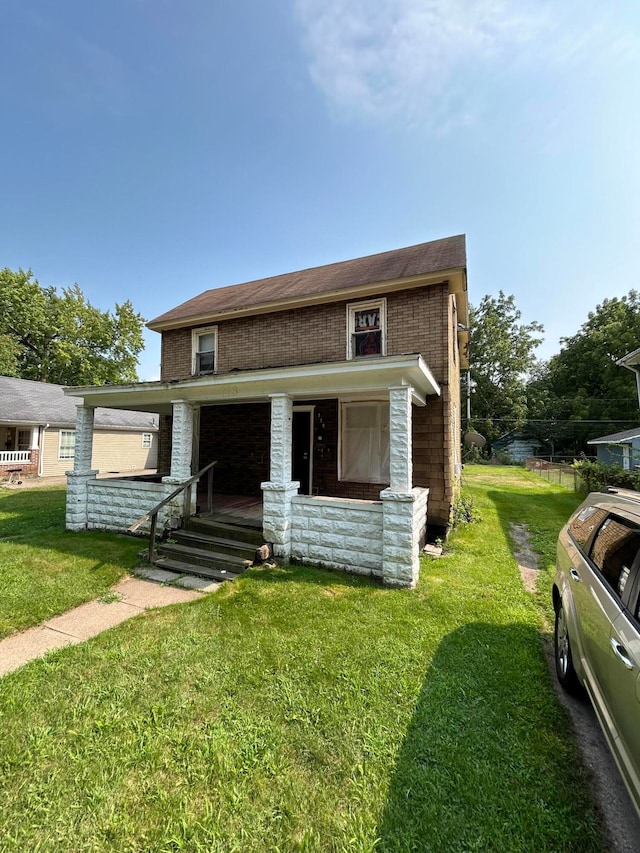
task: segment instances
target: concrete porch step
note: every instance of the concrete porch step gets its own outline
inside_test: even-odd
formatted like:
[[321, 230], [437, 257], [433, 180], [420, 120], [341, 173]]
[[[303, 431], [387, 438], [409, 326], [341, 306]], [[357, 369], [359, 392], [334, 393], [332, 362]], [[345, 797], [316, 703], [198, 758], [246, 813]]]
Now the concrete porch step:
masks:
[[221, 516], [207, 516], [189, 517], [185, 530], [202, 533], [212, 537], [218, 537], [228, 540], [241, 541], [258, 547], [264, 543], [264, 539], [261, 521], [255, 521], [227, 515]]
[[218, 536], [213, 537], [205, 533], [191, 530], [174, 530], [170, 537], [179, 545], [238, 557], [245, 560], [253, 561], [257, 544]]
[[154, 565], [158, 568], [177, 573], [181, 575], [188, 575], [206, 578], [218, 581], [234, 580], [239, 576], [239, 572], [234, 572], [224, 568], [213, 568], [195, 565], [190, 563], [163, 556], [156, 559]]
[[198, 547], [187, 546], [186, 544], [165, 542], [158, 546], [159, 557], [166, 557], [198, 567], [213, 569], [223, 569], [238, 574], [246, 570], [253, 560], [217, 551]]

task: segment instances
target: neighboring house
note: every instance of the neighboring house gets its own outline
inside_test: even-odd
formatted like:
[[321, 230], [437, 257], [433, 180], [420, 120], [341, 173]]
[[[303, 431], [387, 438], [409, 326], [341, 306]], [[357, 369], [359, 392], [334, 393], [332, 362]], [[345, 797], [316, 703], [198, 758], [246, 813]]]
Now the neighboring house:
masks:
[[506, 453], [513, 462], [523, 462], [529, 457], [535, 456], [544, 445], [537, 439], [529, 437], [520, 430], [511, 430], [492, 443], [492, 452], [495, 453], [499, 452]]
[[[20, 468], [23, 476], [61, 476], [74, 466], [76, 435], [76, 408], [82, 401], [66, 395], [62, 386], [53, 384], [0, 376], [0, 477], [12, 468]], [[97, 408], [95, 415], [95, 431], [91, 463], [99, 473], [120, 473], [157, 468], [158, 416], [150, 413]]]
[[623, 366], [635, 373], [639, 407], [640, 405], [640, 347], [620, 359], [616, 362], [619, 366]]
[[[441, 534], [447, 527], [460, 475], [460, 368], [467, 368], [468, 316], [465, 239], [463, 235], [388, 252], [205, 292], [149, 322], [149, 328], [162, 334], [161, 381], [126, 385], [67, 389], [85, 400], [77, 425], [87, 443], [69, 479], [67, 526], [71, 529], [94, 527], [122, 529], [215, 459], [214, 495], [252, 496], [262, 502], [262, 530], [277, 557], [379, 576], [389, 585], [412, 586], [417, 580], [419, 551], [424, 542], [427, 524]], [[121, 486], [114, 480], [96, 482], [89, 463], [93, 407], [132, 408], [160, 414], [159, 469], [169, 473], [160, 482]], [[118, 489], [131, 514], [113, 508], [105, 489]]]
[[640, 467], [640, 426], [635, 428], [589, 440], [587, 444], [597, 446], [597, 460], [606, 464], [619, 464], [626, 470], [631, 470]]

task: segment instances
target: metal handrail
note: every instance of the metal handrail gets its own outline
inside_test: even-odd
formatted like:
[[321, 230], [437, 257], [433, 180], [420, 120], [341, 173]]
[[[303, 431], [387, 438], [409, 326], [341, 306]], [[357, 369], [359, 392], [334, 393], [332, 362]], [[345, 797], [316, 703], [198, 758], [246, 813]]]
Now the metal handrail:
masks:
[[207, 494], [207, 511], [211, 514], [213, 506], [213, 468], [217, 463], [217, 459], [206, 466], [173, 491], [170, 495], [166, 497], [153, 508], [138, 519], [128, 528], [128, 532], [136, 532], [140, 526], [150, 519], [151, 520], [148, 558], [150, 563], [155, 559], [155, 549], [157, 518], [159, 511], [177, 497], [181, 492], [185, 491], [184, 502], [184, 516], [185, 520], [189, 517], [191, 510], [191, 502], [192, 486], [208, 471]]

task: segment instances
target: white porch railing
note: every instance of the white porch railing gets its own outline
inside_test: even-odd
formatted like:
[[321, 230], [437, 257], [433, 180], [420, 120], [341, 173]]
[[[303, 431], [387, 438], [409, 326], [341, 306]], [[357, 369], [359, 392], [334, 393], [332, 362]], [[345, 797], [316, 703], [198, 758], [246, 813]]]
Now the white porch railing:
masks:
[[17, 450], [15, 451], [0, 451], [0, 465], [4, 464], [27, 463], [31, 461], [31, 450]]

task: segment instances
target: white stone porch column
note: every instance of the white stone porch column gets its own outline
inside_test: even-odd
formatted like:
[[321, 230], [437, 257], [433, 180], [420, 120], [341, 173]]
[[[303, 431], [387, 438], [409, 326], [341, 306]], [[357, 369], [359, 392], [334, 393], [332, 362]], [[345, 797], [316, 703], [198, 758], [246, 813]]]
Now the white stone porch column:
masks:
[[297, 494], [300, 484], [291, 480], [292, 468], [292, 399], [284, 393], [271, 394], [271, 407], [270, 480], [261, 484], [263, 492], [263, 528], [266, 541], [273, 543], [274, 556], [289, 560], [291, 550], [291, 528], [292, 508], [291, 503], [293, 496]]
[[190, 478], [193, 473], [191, 469], [193, 454], [194, 417], [193, 406], [186, 400], [175, 400], [171, 402], [173, 407], [171, 460], [170, 475], [162, 479], [164, 483], [179, 485]]
[[390, 487], [381, 492], [380, 496], [383, 503], [383, 581], [386, 585], [398, 587], [414, 587], [417, 582], [419, 571], [419, 552], [426, 525], [426, 508], [428, 489], [413, 489], [412, 450], [412, 387], [403, 385], [389, 388]]
[[94, 407], [88, 406], [78, 406], [76, 417], [74, 467], [72, 471], [67, 471], [66, 529], [75, 531], [87, 529], [88, 521], [88, 488], [91, 481], [95, 480], [98, 472], [91, 469], [93, 441]]
[[31, 430], [30, 450], [36, 450], [39, 448], [40, 428], [39, 426], [34, 426]]
[[389, 388], [389, 408], [390, 476], [390, 491], [406, 493], [411, 492], [413, 475], [412, 460], [412, 388], [408, 386], [398, 386]]

